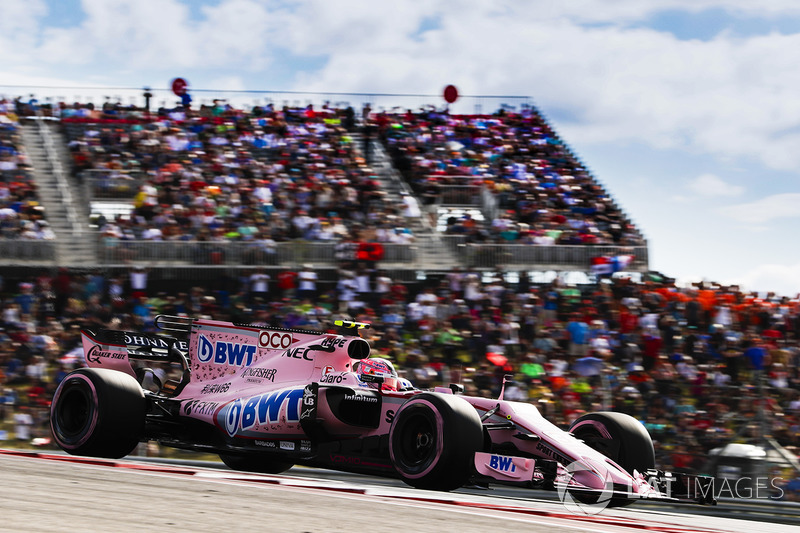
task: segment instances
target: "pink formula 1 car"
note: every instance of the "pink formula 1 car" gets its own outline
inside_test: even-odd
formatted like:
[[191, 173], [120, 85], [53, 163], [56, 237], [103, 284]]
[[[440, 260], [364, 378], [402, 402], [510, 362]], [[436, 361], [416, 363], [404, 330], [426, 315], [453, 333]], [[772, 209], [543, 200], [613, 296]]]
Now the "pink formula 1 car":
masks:
[[[58, 445], [71, 454], [119, 458], [131, 453], [140, 441], [153, 440], [171, 447], [217, 453], [231, 469], [276, 474], [298, 464], [398, 478], [417, 488], [449, 490], [468, 484], [505, 483], [562, 491], [581, 502], [605, 501], [605, 505], [623, 505], [642, 498], [711, 503], [710, 478], [668, 474], [655, 470], [653, 444], [644, 426], [625, 414], [607, 412], [584, 415], [566, 432], [543, 418], [534, 405], [497, 399], [463, 396], [459, 385], [422, 392], [398, 376], [389, 361], [369, 358], [370, 345], [357, 335], [291, 330], [161, 315], [155, 323], [165, 334], [105, 330], [81, 332], [87, 368], [76, 369], [62, 381], [52, 399], [51, 430]], [[180, 365], [182, 378], [162, 381], [160, 368]], [[341, 321], [342, 331], [354, 332], [367, 325]]]

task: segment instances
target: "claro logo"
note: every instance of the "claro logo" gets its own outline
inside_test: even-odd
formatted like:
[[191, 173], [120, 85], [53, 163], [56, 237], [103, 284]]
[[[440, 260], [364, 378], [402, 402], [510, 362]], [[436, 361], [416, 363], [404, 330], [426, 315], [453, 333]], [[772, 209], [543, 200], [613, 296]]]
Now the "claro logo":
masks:
[[288, 349], [295, 340], [290, 333], [267, 331], [261, 331], [259, 334], [259, 347], [271, 349]]

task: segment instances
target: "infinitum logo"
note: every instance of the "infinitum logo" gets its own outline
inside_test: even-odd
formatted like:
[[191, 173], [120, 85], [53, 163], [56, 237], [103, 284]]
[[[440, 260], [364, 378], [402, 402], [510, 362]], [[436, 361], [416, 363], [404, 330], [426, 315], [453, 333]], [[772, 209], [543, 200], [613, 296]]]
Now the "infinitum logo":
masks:
[[588, 515], [597, 515], [610, 505], [613, 494], [613, 482], [607, 472], [604, 473], [603, 482], [603, 488], [589, 492], [580, 491], [579, 486], [586, 486], [582, 479], [586, 477], [598, 477], [599, 475], [590, 468], [575, 460], [565, 468], [565, 474], [557, 485], [557, 490], [560, 501], [570, 512]]

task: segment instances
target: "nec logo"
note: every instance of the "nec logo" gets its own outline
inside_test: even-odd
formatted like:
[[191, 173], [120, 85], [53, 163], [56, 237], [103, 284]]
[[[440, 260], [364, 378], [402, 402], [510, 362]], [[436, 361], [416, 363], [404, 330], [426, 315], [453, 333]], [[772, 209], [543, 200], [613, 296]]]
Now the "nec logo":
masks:
[[299, 347], [286, 350], [282, 356], [288, 358], [303, 359], [307, 361], [313, 361], [313, 358], [309, 356], [309, 352], [311, 351], [312, 347]]
[[213, 343], [204, 336], [200, 334], [198, 342], [197, 357], [201, 363], [207, 363], [212, 362], [220, 365], [251, 366], [256, 350], [256, 345], [250, 345], [219, 341]]
[[504, 472], [515, 472], [516, 468], [512, 461], [513, 461], [513, 457], [507, 457], [492, 455], [490, 459], [490, 463], [489, 465], [492, 469]]

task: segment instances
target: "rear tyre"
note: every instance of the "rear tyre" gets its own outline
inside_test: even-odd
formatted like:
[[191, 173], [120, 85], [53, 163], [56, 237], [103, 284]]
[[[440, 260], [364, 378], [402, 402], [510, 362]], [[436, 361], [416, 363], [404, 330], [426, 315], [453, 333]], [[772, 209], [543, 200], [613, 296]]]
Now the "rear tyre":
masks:
[[[655, 469], [655, 455], [652, 440], [645, 427], [634, 418], [626, 414], [613, 412], [597, 412], [585, 415], [574, 421], [570, 428], [570, 432], [577, 438], [582, 440], [589, 446], [612, 460], [632, 475], [634, 470], [644, 474], [648, 469]], [[616, 497], [611, 499], [609, 507], [619, 507], [627, 505], [635, 501]]]
[[422, 393], [406, 401], [399, 410], [390, 428], [390, 455], [395, 469], [405, 482], [416, 488], [448, 491], [465, 485], [473, 470], [474, 454], [482, 449], [484, 441], [482, 423], [474, 407], [464, 400], [455, 396], [435, 393]]
[[284, 472], [294, 466], [293, 463], [281, 461], [270, 458], [224, 454], [219, 454], [220, 458], [226, 466], [234, 470], [241, 471], [270, 474], [278, 474]]
[[70, 373], [61, 383], [55, 392], [51, 408], [50, 423], [55, 442], [65, 451], [71, 454], [110, 458], [121, 458], [132, 452], [143, 437], [146, 411], [146, 401], [141, 387], [133, 377], [118, 371], [106, 369], [83, 368]]

